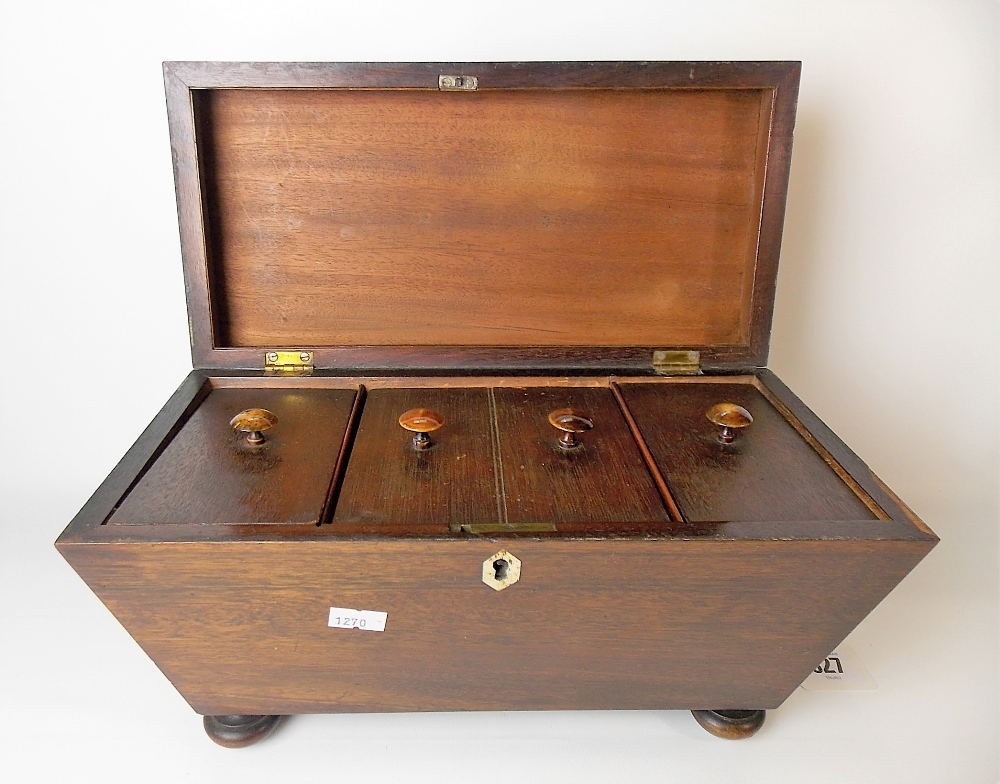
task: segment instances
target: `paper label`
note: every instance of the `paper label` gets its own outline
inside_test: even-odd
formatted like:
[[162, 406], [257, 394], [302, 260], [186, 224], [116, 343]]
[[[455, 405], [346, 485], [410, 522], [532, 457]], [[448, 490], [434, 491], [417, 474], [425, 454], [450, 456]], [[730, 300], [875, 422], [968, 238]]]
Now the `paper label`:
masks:
[[354, 629], [381, 632], [385, 630], [387, 618], [387, 612], [364, 610], [359, 610], [347, 608], [330, 607], [328, 626], [332, 628]]
[[847, 644], [842, 644], [819, 664], [800, 686], [808, 690], [876, 690], [877, 685], [873, 678], [854, 651]]

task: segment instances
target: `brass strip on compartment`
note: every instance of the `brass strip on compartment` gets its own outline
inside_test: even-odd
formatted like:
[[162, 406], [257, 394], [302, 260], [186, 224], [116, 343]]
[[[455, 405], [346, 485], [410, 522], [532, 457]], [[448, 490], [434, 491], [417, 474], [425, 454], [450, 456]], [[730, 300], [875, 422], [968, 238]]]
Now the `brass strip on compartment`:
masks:
[[488, 401], [490, 413], [491, 439], [493, 452], [494, 472], [497, 500], [499, 524], [504, 527], [508, 526], [508, 515], [506, 497], [506, 492], [501, 455], [500, 435], [494, 391], [491, 387], [488, 391]]
[[523, 522], [524, 523], [484, 524], [461, 524], [456, 528], [463, 533], [484, 535], [517, 532], [521, 533], [542, 532], [553, 532], [557, 530], [555, 523], [534, 522]]

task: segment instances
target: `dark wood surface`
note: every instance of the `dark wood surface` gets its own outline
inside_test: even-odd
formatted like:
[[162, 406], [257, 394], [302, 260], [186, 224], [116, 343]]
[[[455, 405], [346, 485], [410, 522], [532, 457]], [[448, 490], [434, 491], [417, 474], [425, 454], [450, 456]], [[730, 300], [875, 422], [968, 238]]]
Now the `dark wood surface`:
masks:
[[619, 381], [609, 381], [609, 389], [617, 402], [621, 413], [654, 483], [672, 523], [684, 523], [684, 518], [646, 442], [641, 433], [637, 424], [622, 395]]
[[729, 740], [740, 740], [754, 735], [764, 724], [766, 717], [766, 712], [762, 710], [724, 710], [693, 710], [694, 719], [706, 730], [717, 737]]
[[[357, 535], [350, 527], [285, 525], [249, 526], [222, 526], [201, 523], [151, 526], [103, 526], [130, 486], [136, 484], [212, 387], [232, 389], [353, 389], [361, 382], [375, 388], [424, 387], [429, 389], [522, 387], [525, 378], [492, 376], [350, 377], [320, 372], [310, 377], [288, 377], [220, 371], [210, 376], [194, 370], [59, 538], [60, 543], [77, 542], [109, 543], [122, 541], [151, 542], [272, 540], [279, 541]], [[856, 540], [913, 539], [938, 540], [931, 530], [916, 517], [825, 424], [772, 373], [765, 370], [760, 376], [664, 378], [642, 381], [618, 377], [617, 384], [650, 383], [662, 385], [752, 383], [783, 409], [814, 447], [843, 475], [845, 484], [858, 487], [862, 496], [870, 496], [881, 519], [808, 521], [804, 520], [656, 524], [651, 529], [638, 524], [624, 528], [620, 523], [612, 526], [621, 535], [654, 535], [722, 541], [852, 539]], [[608, 387], [608, 377], [533, 377], [526, 380], [534, 386]], [[538, 536], [562, 535], [603, 536], [608, 534], [592, 523], [575, 532], [573, 524], [562, 524], [558, 533], [538, 532]], [[385, 526], [368, 527], [368, 535], [387, 533]], [[410, 528], [397, 532], [415, 536], [420, 529]], [[343, 465], [348, 456], [344, 450], [337, 458]], [[438, 535], [431, 529], [425, 535]]]
[[281, 722], [284, 717], [276, 715], [240, 715], [205, 715], [203, 721], [203, 726], [208, 736], [216, 743], [227, 748], [242, 748], [257, 743], [271, 734]]
[[[352, 380], [329, 378], [223, 378], [211, 381], [195, 371], [57, 543], [60, 551], [198, 712], [212, 714], [395, 710], [776, 707], [933, 546], [937, 538], [885, 490], [869, 470], [770, 373], [762, 387], [795, 416], [861, 487], [869, 488], [892, 519], [664, 524], [651, 531], [508, 537], [464, 535], [354, 539], [338, 535], [337, 526], [101, 525], [109, 507], [148, 467], [214, 384], [309, 391]], [[353, 632], [326, 627], [329, 605], [388, 611], [385, 633]], [[519, 583], [499, 594], [481, 584], [481, 563], [504, 547], [523, 561]], [[652, 381], [664, 390], [728, 386], [717, 378]], [[412, 392], [419, 400], [400, 400], [392, 414], [427, 403], [426, 390]], [[460, 379], [422, 380], [437, 395]], [[733, 677], [753, 662], [755, 678]], [[590, 385], [594, 380], [547, 380], [551, 383]], [[411, 436], [392, 422], [402, 442]]]
[[205, 374], [197, 370], [192, 370], [100, 486], [88, 500], [59, 537], [59, 542], [83, 540], [102, 528], [111, 513], [143, 474], [147, 467], [151, 465], [185, 423], [190, 415], [211, 391], [211, 383]]
[[[215, 389], [202, 402], [109, 519], [109, 525], [219, 524], [226, 525], [277, 524], [319, 524], [356, 393], [349, 390]], [[246, 408], [263, 407], [277, 415], [277, 424], [265, 432], [265, 442], [257, 447], [248, 444], [245, 434], [233, 432], [229, 419]]]
[[[799, 68], [797, 63], [611, 63], [307, 65], [303, 64], [171, 64], [165, 66], [196, 366], [260, 367], [265, 347], [313, 347], [319, 365], [347, 368], [594, 368], [642, 372], [655, 348], [702, 347], [707, 367], [734, 367], [762, 361], [766, 354]], [[435, 70], [467, 67], [482, 78], [476, 94], [438, 93]], [[340, 120], [377, 121], [362, 150]], [[567, 285], [581, 292], [601, 290], [601, 297], [580, 296], [571, 310], [560, 302]], [[228, 90], [240, 77], [250, 80], [242, 87], [309, 87], [313, 90]], [[308, 179], [286, 161], [311, 161]], [[394, 147], [383, 126], [408, 143]], [[204, 150], [195, 149], [195, 114]], [[323, 289], [323, 308], [310, 305]], [[257, 109], [269, 119], [248, 121]], [[347, 91], [360, 85], [387, 90]]]
[[[492, 389], [495, 402], [499, 450], [503, 481], [505, 521], [511, 523], [552, 523], [556, 530], [564, 523], [600, 524], [600, 530], [608, 535], [615, 532], [617, 523], [651, 523], [670, 520], [647, 468], [610, 391], [606, 389], [582, 388], [547, 388], [513, 389]], [[579, 436], [580, 448], [566, 451], [557, 445], [560, 433], [549, 424], [548, 416], [551, 411], [570, 407], [592, 421], [594, 429]], [[585, 526], [576, 526], [574, 530], [585, 530]]]
[[[420, 529], [419, 533], [445, 533], [464, 524], [497, 524], [500, 520], [488, 389], [386, 389], [369, 391], [332, 522], [333, 531], [384, 533], [400, 533]], [[422, 451], [413, 449], [412, 434], [399, 425], [399, 416], [413, 408], [428, 408], [443, 416], [444, 426], [430, 434], [434, 446]]]
[[[171, 543], [63, 544], [60, 550], [197, 712], [205, 714], [275, 714], [358, 711], [600, 709], [692, 709], [713, 706], [775, 708], [934, 545], [929, 540], [731, 541], [695, 541], [664, 538], [501, 541], [475, 537], [463, 539], [334, 540]], [[504, 546], [523, 562], [519, 582], [499, 593], [481, 583], [482, 563]], [[385, 632], [330, 629], [326, 623], [330, 606], [388, 612]]]
[[[823, 458], [755, 388], [748, 384], [687, 384], [683, 385], [629, 384], [621, 386], [622, 394], [685, 519], [691, 522], [765, 520], [786, 521], [875, 519], [875, 515]], [[732, 402], [749, 410], [755, 420], [729, 444], [720, 444], [717, 427], [707, 420], [706, 413], [715, 403]]]
[[173, 61], [162, 64], [166, 79], [193, 89], [222, 88], [291, 88], [308, 89], [327, 88], [438, 89], [439, 74], [455, 74], [477, 76], [480, 89], [515, 88], [600, 88], [612, 84], [638, 88], [733, 87], [750, 88], [773, 87], [798, 76], [802, 64], [794, 61], [626, 61], [503, 62], [335, 63]]
[[852, 449], [770, 370], [764, 368], [751, 380], [779, 410], [785, 412], [800, 434], [821, 453], [829, 456], [828, 461], [849, 486], [858, 488], [859, 497], [870, 499], [869, 509], [880, 519], [891, 519], [904, 522], [915, 532], [936, 542], [937, 536], [860, 458]]
[[[606, 454], [610, 374], [649, 374], [653, 348], [701, 348], [704, 368], [756, 374], [766, 360], [799, 69], [796, 63], [229, 64], [175, 63], [164, 66], [195, 366], [218, 374], [193, 373], [56, 543], [60, 551], [198, 712], [215, 715], [348, 711], [622, 708], [774, 708], [903, 578], [938, 540], [808, 408], [767, 371], [740, 383], [708, 377], [619, 384], [635, 423], [616, 412], [620, 440]], [[261, 405], [279, 416], [264, 448], [279, 447], [296, 417], [261, 396], [341, 396], [339, 439], [313, 428], [286, 453], [310, 455], [308, 468], [278, 461], [267, 470], [307, 479], [272, 499], [250, 497], [237, 525], [188, 511], [160, 521], [127, 510], [171, 509], [179, 494], [210, 510], [230, 505], [238, 486], [214, 479], [225, 452], [184, 435], [225, 394], [248, 402], [216, 418], [229, 439], [228, 420], [238, 409]], [[549, 463], [544, 447], [548, 410], [532, 415], [534, 400], [592, 409], [582, 460]], [[703, 411], [725, 398], [749, 408], [757, 420], [726, 455], [705, 451], [714, 432]], [[319, 372], [310, 378], [274, 378], [222, 369], [260, 368], [265, 348], [314, 348]], [[446, 419], [431, 450], [416, 454], [397, 417], [416, 406], [434, 409]], [[385, 633], [329, 629], [330, 606], [388, 611]], [[521, 580], [499, 594], [482, 583], [482, 563], [504, 548], [521, 560]], [[636, 431], [663, 473], [688, 521], [668, 521], [640, 443], [626, 447]], [[478, 76], [480, 93], [442, 95], [435, 88], [440, 73]], [[661, 516], [622, 522], [637, 498]], [[518, 374], [536, 373], [545, 389], [518, 392]], [[344, 129], [344, 118], [366, 128], [364, 145]], [[558, 530], [514, 531], [517, 522], [541, 522]], [[375, 376], [367, 403], [354, 374]], [[664, 403], [687, 399], [689, 419]], [[494, 382], [466, 375], [490, 370], [503, 377]], [[269, 136], [247, 118], [259, 109]], [[681, 464], [672, 476], [664, 448]], [[215, 467], [197, 469], [199, 452]]]

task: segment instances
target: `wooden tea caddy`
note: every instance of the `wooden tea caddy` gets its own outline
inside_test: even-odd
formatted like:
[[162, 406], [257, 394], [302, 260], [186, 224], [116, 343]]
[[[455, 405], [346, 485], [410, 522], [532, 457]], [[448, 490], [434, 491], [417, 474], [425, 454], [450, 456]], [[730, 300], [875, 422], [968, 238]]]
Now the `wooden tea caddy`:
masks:
[[744, 738], [760, 724], [931, 549], [938, 539], [766, 366], [799, 75], [799, 63], [654, 63], [349, 64], [169, 63], [164, 65], [194, 369], [59, 539], [56, 546], [225, 745], [245, 745], [266, 735], [283, 715], [314, 712], [587, 709], [690, 709], [710, 732]]

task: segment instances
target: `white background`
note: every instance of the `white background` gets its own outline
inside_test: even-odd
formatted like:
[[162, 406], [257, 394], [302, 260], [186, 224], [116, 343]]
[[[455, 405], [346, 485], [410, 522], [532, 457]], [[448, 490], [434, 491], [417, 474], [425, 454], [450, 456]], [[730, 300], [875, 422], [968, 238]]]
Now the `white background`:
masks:
[[[0, 516], [0, 778], [6, 781], [630, 781], [710, 780], [789, 782], [993, 782], [998, 780], [998, 355], [998, 68], [1000, 9], [995, 1], [780, 2], [490, 2], [486, 0], [423, 2], [19, 2], [0, 1], [0, 337]], [[752, 740], [731, 744], [710, 737], [684, 712], [299, 716], [266, 743], [236, 753], [216, 747], [203, 734], [197, 717], [50, 545], [186, 374], [190, 361], [160, 63], [164, 59], [389, 60], [797, 59], [804, 63], [770, 364], [938, 533], [943, 542], [848, 639], [880, 684], [877, 692], [795, 692]], [[752, 661], [733, 677], [755, 677]]]

